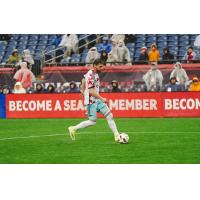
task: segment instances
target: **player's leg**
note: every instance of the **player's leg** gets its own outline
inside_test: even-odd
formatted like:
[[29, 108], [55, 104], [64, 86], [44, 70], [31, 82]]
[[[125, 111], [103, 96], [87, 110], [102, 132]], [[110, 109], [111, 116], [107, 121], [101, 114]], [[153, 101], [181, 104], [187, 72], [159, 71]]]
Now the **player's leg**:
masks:
[[102, 113], [106, 119], [108, 124], [114, 135], [115, 139], [115, 141], [119, 141], [118, 140], [119, 133], [115, 122], [113, 118], [113, 115], [108, 107], [105, 103], [99, 102], [97, 106], [99, 109], [100, 113]]
[[68, 129], [70, 134], [71, 139], [74, 140], [75, 140], [75, 135], [77, 130], [85, 128], [96, 124], [96, 117], [97, 119], [96, 110], [96, 104], [94, 103], [95, 104], [88, 105], [87, 108], [88, 120], [82, 122], [74, 126], [70, 126]]

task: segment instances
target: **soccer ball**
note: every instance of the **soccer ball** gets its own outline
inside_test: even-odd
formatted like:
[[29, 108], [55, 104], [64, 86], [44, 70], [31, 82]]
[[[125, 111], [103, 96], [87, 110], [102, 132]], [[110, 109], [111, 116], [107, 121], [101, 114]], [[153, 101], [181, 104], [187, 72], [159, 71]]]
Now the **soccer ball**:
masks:
[[128, 134], [124, 133], [120, 133], [119, 135], [118, 142], [121, 144], [127, 144], [129, 140], [129, 138]]

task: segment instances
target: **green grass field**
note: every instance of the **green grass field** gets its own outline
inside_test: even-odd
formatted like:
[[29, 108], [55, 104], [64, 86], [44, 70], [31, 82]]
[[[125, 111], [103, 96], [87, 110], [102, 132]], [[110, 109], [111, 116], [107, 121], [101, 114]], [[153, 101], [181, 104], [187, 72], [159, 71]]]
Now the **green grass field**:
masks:
[[80, 131], [77, 136], [76, 141], [72, 141], [66, 132], [66, 128], [70, 125], [74, 125], [84, 119], [20, 119], [0, 120], [0, 163], [35, 163], [39, 164], [47, 163], [51, 164], [62, 163], [106, 163], [110, 164], [115, 163], [123, 163], [127, 164], [138, 163], [144, 164], [159, 163], [167, 164], [168, 163], [200, 163], [200, 118], [146, 118], [140, 119], [130, 118], [126, 119], [124, 118], [115, 120], [121, 132], [128, 133], [130, 138], [129, 144], [115, 144], [113, 136], [108, 127], [105, 119], [98, 119], [97, 125]]

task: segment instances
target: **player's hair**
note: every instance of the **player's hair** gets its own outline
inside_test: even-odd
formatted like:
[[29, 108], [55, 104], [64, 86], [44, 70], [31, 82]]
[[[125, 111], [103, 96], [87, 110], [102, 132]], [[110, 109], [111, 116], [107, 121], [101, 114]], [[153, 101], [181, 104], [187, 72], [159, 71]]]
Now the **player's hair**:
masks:
[[93, 63], [93, 67], [94, 66], [101, 64], [103, 65], [103, 61], [100, 59], [95, 59]]

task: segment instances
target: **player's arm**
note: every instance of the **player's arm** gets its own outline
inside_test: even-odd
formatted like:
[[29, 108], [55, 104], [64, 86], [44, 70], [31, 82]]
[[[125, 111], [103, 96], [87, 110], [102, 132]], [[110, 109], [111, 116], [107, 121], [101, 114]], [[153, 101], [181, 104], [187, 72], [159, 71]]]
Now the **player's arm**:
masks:
[[90, 95], [91, 95], [96, 98], [102, 101], [102, 102], [106, 102], [106, 98], [101, 97], [95, 90], [94, 88], [90, 88], [89, 91]]
[[83, 96], [85, 91], [86, 86], [85, 82], [85, 78], [83, 78], [82, 81], [81, 87], [81, 91], [80, 91]]

